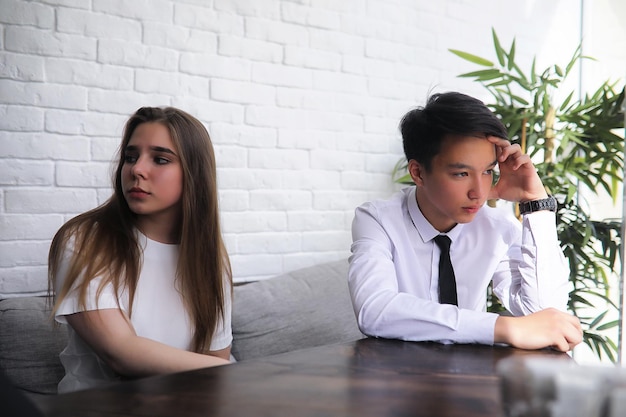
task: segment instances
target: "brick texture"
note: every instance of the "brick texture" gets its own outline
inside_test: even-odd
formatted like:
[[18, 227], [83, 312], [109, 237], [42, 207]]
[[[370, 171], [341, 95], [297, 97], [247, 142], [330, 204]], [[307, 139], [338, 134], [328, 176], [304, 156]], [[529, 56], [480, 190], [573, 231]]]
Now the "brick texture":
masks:
[[[391, 171], [402, 152], [397, 126], [401, 116], [412, 107], [422, 104], [430, 91], [461, 90], [485, 99], [483, 88], [456, 76], [473, 68], [447, 51], [450, 47], [492, 57], [491, 26], [496, 29], [505, 45], [517, 38], [519, 62], [529, 62], [536, 53], [541, 63], [566, 62], [580, 39], [580, 10], [570, 0], [502, 2], [498, 0], [302, 0], [222, 0], [206, 1], [177, 0], [65, 1], [0, 0], [0, 296], [45, 293], [47, 252], [51, 238], [64, 221], [105, 201], [110, 194], [111, 165], [125, 120], [136, 108], [146, 105], [174, 105], [195, 115], [207, 126], [215, 145], [224, 233], [237, 281], [261, 279], [311, 264], [349, 257], [350, 227], [355, 207], [366, 200], [387, 197], [399, 187], [392, 182]], [[624, 37], [608, 35], [623, 32], [624, 15], [617, 19], [598, 1], [589, 13], [601, 13], [585, 20], [591, 35], [583, 51], [603, 61], [601, 39], [611, 40], [609, 64], [601, 71], [588, 62], [588, 73], [607, 78], [606, 68], [615, 68], [612, 78], [624, 78]]]

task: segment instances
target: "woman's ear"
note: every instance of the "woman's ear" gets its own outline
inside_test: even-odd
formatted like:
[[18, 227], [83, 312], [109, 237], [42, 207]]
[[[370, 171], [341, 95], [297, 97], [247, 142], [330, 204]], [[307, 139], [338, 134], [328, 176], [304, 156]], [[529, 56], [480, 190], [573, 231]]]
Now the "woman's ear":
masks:
[[416, 161], [412, 159], [408, 163], [407, 169], [414, 183], [418, 186], [423, 185], [423, 178], [424, 168], [421, 164]]

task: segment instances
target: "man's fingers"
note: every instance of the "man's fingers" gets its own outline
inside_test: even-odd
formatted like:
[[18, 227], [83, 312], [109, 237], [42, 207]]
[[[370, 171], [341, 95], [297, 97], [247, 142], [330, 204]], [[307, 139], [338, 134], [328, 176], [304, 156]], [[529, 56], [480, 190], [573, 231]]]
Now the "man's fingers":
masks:
[[555, 348], [563, 352], [566, 352], [571, 350], [583, 340], [583, 332], [578, 318], [569, 314], [563, 314], [562, 316], [565, 320], [560, 328], [560, 334]]
[[515, 145], [519, 149], [509, 149], [513, 147], [511, 147], [504, 149], [497, 155], [497, 159], [500, 165], [505, 164], [513, 170], [516, 170], [523, 165], [531, 162], [530, 157], [522, 152], [519, 146]]
[[553, 345], [553, 348], [559, 351], [563, 352], [567, 352], [573, 348], [573, 346], [569, 344], [567, 340], [565, 338], [561, 338], [557, 343], [556, 345]]
[[570, 322], [572, 322], [572, 327], [566, 327], [564, 331], [566, 332], [565, 336], [570, 345], [572, 344], [576, 345], [581, 342], [582, 342], [583, 338], [583, 333], [582, 329], [580, 325], [580, 321], [575, 316], [570, 316]]

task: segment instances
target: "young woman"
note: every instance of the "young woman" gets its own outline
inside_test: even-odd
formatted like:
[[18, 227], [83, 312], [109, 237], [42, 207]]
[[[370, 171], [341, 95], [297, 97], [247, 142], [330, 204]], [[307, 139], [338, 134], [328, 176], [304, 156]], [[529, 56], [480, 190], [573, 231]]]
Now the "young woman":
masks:
[[49, 289], [55, 292], [54, 317], [59, 322], [69, 324], [69, 343], [60, 356], [67, 374], [59, 384], [59, 393], [97, 386], [112, 380], [189, 370], [229, 363], [231, 340], [231, 299], [232, 277], [228, 256], [221, 236], [217, 197], [215, 157], [208, 132], [197, 119], [179, 109], [143, 107], [130, 117], [125, 127], [114, 179], [114, 194], [101, 206], [75, 217], [62, 226], [52, 241], [49, 257]]

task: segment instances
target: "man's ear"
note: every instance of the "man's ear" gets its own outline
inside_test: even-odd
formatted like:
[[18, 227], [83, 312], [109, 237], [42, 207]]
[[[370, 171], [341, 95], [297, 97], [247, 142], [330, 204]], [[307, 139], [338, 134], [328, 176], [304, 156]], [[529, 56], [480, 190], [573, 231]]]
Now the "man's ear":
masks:
[[426, 172], [423, 166], [415, 160], [411, 159], [408, 163], [407, 169], [414, 183], [418, 186], [423, 186], [423, 174]]

